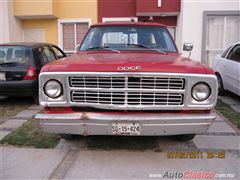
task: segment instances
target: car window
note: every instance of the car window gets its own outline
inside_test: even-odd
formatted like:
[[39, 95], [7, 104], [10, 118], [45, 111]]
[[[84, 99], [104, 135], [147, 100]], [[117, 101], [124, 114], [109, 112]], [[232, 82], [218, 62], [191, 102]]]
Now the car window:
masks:
[[20, 46], [0, 46], [0, 64], [15, 63], [13, 64], [20, 65], [29, 65], [30, 63], [30, 54], [31, 48]]
[[232, 49], [229, 53], [228, 56], [227, 60], [228, 59], [240, 62], [240, 45], [236, 45], [233, 49], [232, 47]]
[[225, 58], [226, 55], [229, 51], [232, 46], [231, 46], [225, 50], [222, 54], [221, 57], [224, 58]]
[[57, 57], [57, 59], [59, 59], [67, 56], [62, 52], [61, 53], [60, 49], [55, 46], [52, 46], [52, 48], [55, 53]]
[[50, 62], [56, 59], [54, 55], [54, 54], [49, 47], [44, 47], [43, 49], [46, 55], [49, 62]]
[[83, 42], [81, 46], [80, 51], [87, 51], [96, 47], [105, 47], [112, 48], [118, 50], [134, 50], [138, 51], [147, 50], [142, 48], [141, 46], [132, 46], [135, 45], [141, 45], [149, 47], [153, 49], [159, 50], [167, 52], [177, 52], [177, 51], [169, 33], [165, 27], [143, 26], [102, 26], [96, 27], [91, 28]]
[[48, 59], [46, 54], [45, 53], [44, 49], [42, 47], [37, 49], [39, 56], [39, 60], [40, 58], [41, 65], [47, 64], [48, 63]]

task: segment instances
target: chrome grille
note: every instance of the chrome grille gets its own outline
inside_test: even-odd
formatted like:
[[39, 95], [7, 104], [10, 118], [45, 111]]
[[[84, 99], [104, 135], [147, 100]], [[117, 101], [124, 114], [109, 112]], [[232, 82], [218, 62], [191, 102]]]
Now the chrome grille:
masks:
[[70, 77], [70, 87], [87, 88], [124, 88], [125, 86], [125, 77], [109, 77], [105, 76], [95, 77], [86, 77], [82, 76], [80, 77]]
[[144, 109], [144, 107], [155, 107], [161, 107], [165, 106], [178, 107], [184, 104], [185, 79], [176, 77], [152, 76], [119, 75], [111, 76], [103, 75], [105, 76], [97, 75], [80, 75], [78, 76], [72, 76], [68, 77], [70, 89], [70, 100], [72, 104], [79, 105], [83, 105], [96, 107], [101, 108], [106, 108], [106, 107], [118, 109], [131, 109], [131, 107], [134, 109]]
[[129, 77], [118, 77], [98, 76], [93, 76], [95, 77], [89, 76], [78, 76], [74, 77], [69, 77], [70, 87], [85, 88], [125, 88], [126, 84], [126, 80], [127, 82], [127, 88], [132, 89], [166, 89], [171, 90], [171, 89], [175, 90], [179, 90], [184, 89], [184, 86], [185, 82], [183, 78], [179, 78], [159, 77], [155, 77], [141, 76], [137, 77], [133, 76]]
[[[71, 94], [71, 101], [74, 102], [80, 103], [95, 104], [101, 104], [122, 105], [179, 105], [183, 104], [183, 95], [178, 93], [155, 93], [133, 92], [126, 92], [126, 93], [122, 91], [118, 92], [106, 92], [78, 91], [72, 91]], [[125, 103], [125, 96], [127, 96], [127, 100]]]

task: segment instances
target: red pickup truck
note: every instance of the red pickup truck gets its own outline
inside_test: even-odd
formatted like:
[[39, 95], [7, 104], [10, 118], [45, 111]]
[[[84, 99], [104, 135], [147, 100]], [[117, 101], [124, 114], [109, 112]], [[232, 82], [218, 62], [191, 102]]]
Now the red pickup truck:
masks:
[[[53, 62], [44, 66], [41, 71], [39, 79], [39, 97], [40, 103], [44, 108], [44, 113], [39, 114], [35, 117], [39, 120], [40, 125], [44, 131], [59, 134], [65, 138], [70, 138], [73, 134], [84, 135], [122, 135], [145, 136], [177, 135], [180, 140], [189, 140], [193, 138], [195, 134], [206, 132], [216, 116], [211, 112], [216, 103], [217, 97], [217, 80], [213, 70], [210, 68], [197, 62], [181, 56], [180, 55], [166, 27], [158, 23], [116, 22], [114, 23], [102, 23], [91, 26], [76, 54]], [[191, 46], [186, 46], [186, 50], [191, 50]]]

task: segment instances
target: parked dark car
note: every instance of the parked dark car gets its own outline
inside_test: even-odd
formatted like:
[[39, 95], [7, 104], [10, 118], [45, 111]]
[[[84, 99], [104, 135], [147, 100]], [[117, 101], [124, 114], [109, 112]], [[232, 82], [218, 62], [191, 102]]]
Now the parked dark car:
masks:
[[0, 96], [15, 97], [24, 96], [29, 97], [33, 97], [36, 101], [38, 98], [38, 75], [43, 65], [60, 58], [66, 57], [65, 53], [61, 49], [55, 45], [46, 43], [26, 42], [19, 43], [0, 44]]

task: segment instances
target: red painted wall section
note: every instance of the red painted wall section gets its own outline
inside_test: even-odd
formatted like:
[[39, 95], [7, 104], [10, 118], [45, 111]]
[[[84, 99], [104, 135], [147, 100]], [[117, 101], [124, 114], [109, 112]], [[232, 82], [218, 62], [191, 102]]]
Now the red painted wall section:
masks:
[[148, 13], [165, 12], [163, 13], [170, 12], [180, 12], [181, 2], [181, 0], [161, 0], [161, 7], [158, 7], [158, 0], [137, 0], [137, 13]]
[[136, 17], [136, 0], [98, 0], [98, 22], [102, 22], [102, 18], [105, 17]]
[[156, 22], [163, 24], [167, 26], [176, 26], [177, 24], [177, 16], [169, 16], [167, 17], [153, 17], [153, 21]]
[[[166, 26], [177, 26], [177, 16], [168, 16], [164, 17], [154, 16], [152, 22], [156, 22], [162, 24]], [[138, 17], [138, 21], [140, 22], [145, 21], [147, 20], [145, 19], [149, 17]]]

